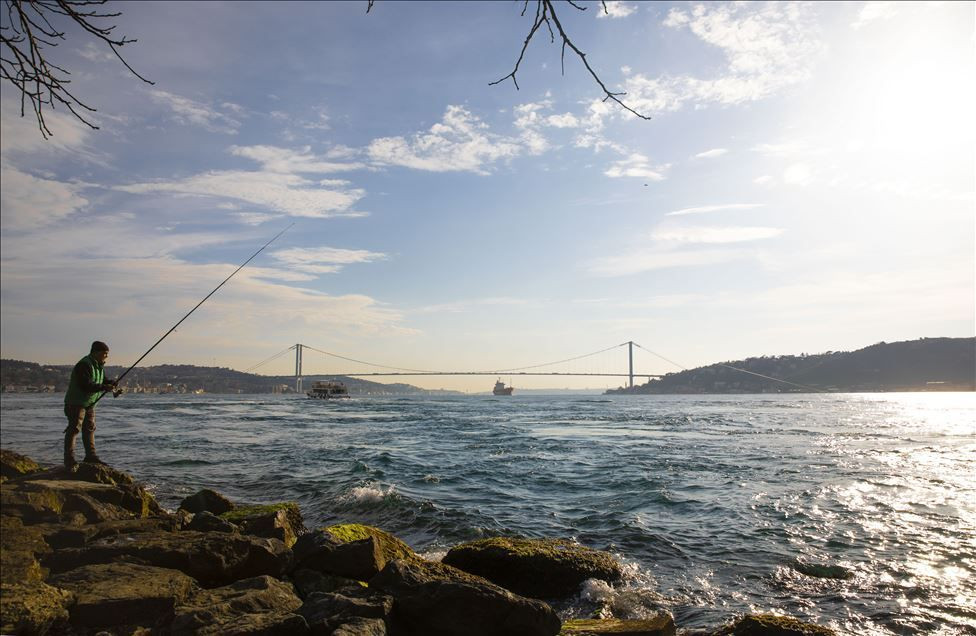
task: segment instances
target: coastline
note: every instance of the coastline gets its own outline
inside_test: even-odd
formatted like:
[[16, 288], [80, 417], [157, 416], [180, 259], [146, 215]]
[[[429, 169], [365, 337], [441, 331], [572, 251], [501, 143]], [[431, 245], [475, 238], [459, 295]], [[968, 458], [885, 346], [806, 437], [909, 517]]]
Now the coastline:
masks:
[[82, 464], [75, 474], [58, 467], [44, 469], [28, 458], [3, 449], [2, 508], [3, 632], [23, 634], [189, 634], [194, 633], [305, 634], [565, 634], [833, 634], [831, 630], [786, 617], [767, 615], [740, 616], [710, 630], [683, 630], [667, 612], [639, 620], [615, 620], [610, 607], [594, 604], [590, 617], [561, 620], [550, 604], [577, 592], [581, 585], [611, 585], [622, 577], [620, 566], [610, 554], [557, 538], [536, 540], [501, 538], [455, 546], [441, 562], [425, 560], [400, 540], [378, 528], [349, 523], [313, 529], [305, 528], [299, 507], [286, 502], [270, 506], [237, 505], [207, 489], [185, 499], [174, 513], [163, 509], [131, 476], [104, 465]]

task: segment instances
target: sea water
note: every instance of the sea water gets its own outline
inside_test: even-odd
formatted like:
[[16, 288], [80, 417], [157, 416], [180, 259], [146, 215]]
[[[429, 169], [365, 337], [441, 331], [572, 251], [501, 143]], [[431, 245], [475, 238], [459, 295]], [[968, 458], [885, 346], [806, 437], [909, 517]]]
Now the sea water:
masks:
[[[612, 551], [626, 566], [626, 579], [613, 587], [589, 581], [576, 597], [557, 605], [564, 618], [588, 614], [602, 603], [620, 618], [638, 618], [663, 609], [672, 613], [679, 628], [714, 626], [739, 613], [773, 611], [829, 626], [844, 634], [976, 634], [976, 393], [717, 396], [543, 396], [366, 397], [330, 402], [285, 396], [135, 395], [105, 400], [98, 406], [97, 445], [102, 458], [148, 483], [163, 506], [174, 510], [183, 497], [207, 486], [245, 503], [299, 502], [308, 527], [348, 521], [374, 525], [396, 534], [428, 557], [439, 558], [454, 544], [487, 536], [568, 537], [590, 547]], [[2, 446], [49, 464], [59, 462], [64, 424], [60, 395], [2, 395]]]

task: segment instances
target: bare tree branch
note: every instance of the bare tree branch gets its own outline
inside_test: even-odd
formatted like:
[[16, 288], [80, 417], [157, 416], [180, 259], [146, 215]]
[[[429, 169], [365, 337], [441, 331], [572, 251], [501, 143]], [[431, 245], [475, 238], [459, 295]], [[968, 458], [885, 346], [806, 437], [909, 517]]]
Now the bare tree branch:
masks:
[[[638, 112], [619, 99], [627, 93], [623, 92], [611, 92], [589, 64], [585, 53], [578, 48], [564, 29], [556, 14], [553, 0], [536, 0], [536, 14], [531, 28], [524, 42], [518, 58], [512, 72], [488, 85], [496, 85], [510, 78], [518, 91], [519, 88], [516, 77], [528, 46], [534, 36], [541, 25], [545, 24], [550, 33], [551, 43], [555, 41], [552, 25], [556, 27], [562, 41], [561, 46], [561, 56], [562, 72], [565, 72], [564, 61], [566, 47], [573, 51], [580, 59], [589, 73], [605, 94], [603, 101], [612, 100], [620, 106], [638, 117], [645, 120], [652, 119]], [[566, 0], [569, 5], [580, 11], [585, 11], [586, 7], [580, 6], [572, 0]], [[608, 10], [605, 2], [601, 2], [604, 12], [609, 15]], [[526, 11], [523, 7], [523, 16]]]
[[0, 15], [0, 79], [8, 81], [20, 91], [22, 117], [29, 101], [40, 131], [45, 140], [53, 134], [46, 124], [44, 115], [45, 107], [63, 106], [79, 120], [93, 129], [99, 129], [81, 111], [96, 112], [96, 110], [75, 96], [69, 88], [71, 72], [47, 60], [47, 47], [54, 48], [65, 39], [65, 31], [52, 24], [52, 16], [61, 16], [107, 45], [127, 69], [145, 83], [155, 84], [134, 70], [121, 55], [119, 48], [137, 40], [112, 35], [115, 25], [101, 26], [100, 21], [119, 17], [121, 13], [106, 13], [97, 8], [105, 4], [106, 0], [3, 0], [7, 9], [5, 15]]

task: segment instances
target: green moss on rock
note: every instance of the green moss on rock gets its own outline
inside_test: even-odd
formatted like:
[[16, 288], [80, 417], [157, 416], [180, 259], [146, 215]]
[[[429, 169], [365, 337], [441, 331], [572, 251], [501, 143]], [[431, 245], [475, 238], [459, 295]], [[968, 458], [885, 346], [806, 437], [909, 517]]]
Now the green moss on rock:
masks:
[[6, 449], [0, 449], [0, 475], [9, 478], [15, 478], [33, 473], [40, 472], [42, 469], [35, 461], [28, 457]]
[[249, 518], [259, 517], [275, 513], [280, 510], [285, 510], [291, 513], [300, 514], [298, 504], [294, 502], [282, 502], [278, 503], [265, 505], [244, 505], [238, 506], [232, 510], [220, 514], [219, 517], [232, 523], [239, 524]]
[[663, 613], [650, 619], [636, 620], [604, 619], [573, 619], [565, 621], [558, 636], [673, 636], [677, 633], [673, 620], [670, 615]]
[[415, 552], [406, 543], [389, 533], [371, 526], [360, 524], [338, 524], [321, 528], [328, 533], [338, 541], [345, 543], [362, 540], [373, 537], [377, 542], [386, 562], [396, 559], [409, 559], [418, 558]]

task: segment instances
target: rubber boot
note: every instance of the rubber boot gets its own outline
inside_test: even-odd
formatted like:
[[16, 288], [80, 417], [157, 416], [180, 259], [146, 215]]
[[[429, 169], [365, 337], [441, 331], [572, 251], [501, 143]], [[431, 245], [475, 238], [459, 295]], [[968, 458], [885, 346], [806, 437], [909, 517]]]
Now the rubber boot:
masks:
[[77, 469], [78, 464], [74, 456], [74, 452], [75, 440], [77, 435], [77, 431], [66, 431], [64, 441], [64, 467], [73, 473]]
[[105, 464], [97, 455], [94, 444], [94, 430], [82, 430], [82, 439], [86, 454], [82, 462], [96, 464]]

